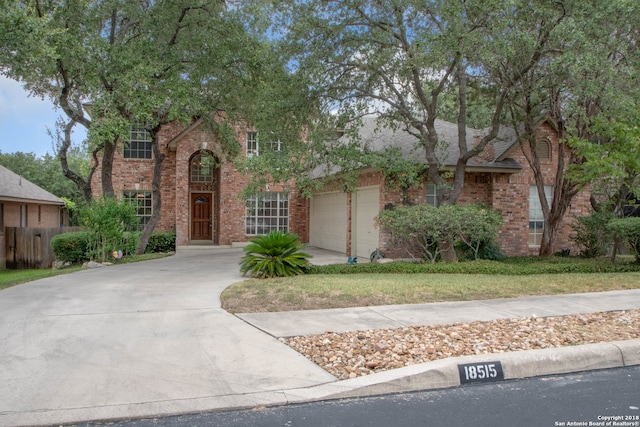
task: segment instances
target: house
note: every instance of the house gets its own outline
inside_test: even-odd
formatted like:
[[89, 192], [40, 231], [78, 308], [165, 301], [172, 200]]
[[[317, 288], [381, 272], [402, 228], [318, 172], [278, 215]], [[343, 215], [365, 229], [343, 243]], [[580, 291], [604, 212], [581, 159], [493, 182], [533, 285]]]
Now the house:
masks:
[[[533, 174], [513, 131], [503, 130], [500, 136], [479, 155], [467, 162], [464, 189], [457, 203], [480, 203], [502, 212], [504, 222], [497, 241], [503, 251], [510, 256], [537, 255], [542, 236], [544, 221]], [[383, 174], [374, 170], [360, 172], [356, 193], [341, 192], [339, 182], [313, 195], [310, 207], [310, 245], [367, 258], [377, 249], [389, 257], [407, 257], [406, 249], [395, 246], [390, 235], [376, 227], [375, 218], [380, 210], [402, 204], [404, 196], [399, 190], [387, 188]], [[377, 129], [375, 117], [367, 117], [359, 131], [362, 143], [370, 150], [381, 150], [387, 147], [399, 147], [406, 157], [425, 163], [424, 150], [416, 147], [416, 138], [402, 130]], [[543, 122], [537, 130], [538, 156], [542, 163], [546, 194], [549, 201], [552, 196], [559, 149], [568, 149], [558, 143], [557, 134], [548, 122]], [[453, 170], [457, 160], [457, 124], [437, 120], [435, 125], [440, 140], [446, 143], [439, 156], [445, 170]], [[409, 195], [410, 202], [415, 204], [424, 203], [436, 204], [436, 186], [425, 179], [424, 184], [411, 189]], [[565, 218], [587, 215], [590, 209], [589, 196], [585, 191], [575, 197]], [[558, 249], [572, 248], [570, 220], [565, 219], [557, 241]], [[467, 144], [469, 149], [478, 143], [486, 131], [467, 128]], [[318, 179], [327, 178], [317, 174]]]
[[59, 198], [4, 167], [0, 165], [0, 268], [5, 268], [6, 260], [6, 250], [5, 227], [18, 227], [59, 228], [63, 222], [65, 202]]
[[[253, 237], [274, 230], [286, 230], [298, 234], [304, 243], [354, 256], [367, 257], [377, 248], [390, 257], [407, 257], [406, 253], [395, 247], [390, 236], [376, 227], [374, 218], [386, 207], [403, 203], [403, 194], [385, 186], [383, 174], [375, 170], [360, 171], [357, 192], [345, 193], [335, 181], [307, 200], [294, 188], [283, 185], [267, 186], [264, 191], [246, 200], [239, 197], [249, 179], [238, 171], [232, 162], [225, 161], [216, 137], [203, 129], [199, 120], [186, 126], [176, 122], [162, 127], [158, 138], [161, 152], [165, 157], [162, 165], [161, 180], [162, 211], [156, 231], [176, 230], [176, 246], [241, 244]], [[482, 203], [503, 212], [504, 224], [497, 241], [508, 256], [537, 254], [544, 224], [532, 173], [514, 135], [506, 132], [479, 156], [468, 163], [464, 192], [459, 199], [459, 203]], [[132, 126], [128, 144], [115, 155], [112, 174], [114, 191], [121, 199], [135, 202], [142, 225], [151, 217], [153, 204], [152, 183], [154, 163], [150, 136], [143, 128]], [[416, 159], [424, 158], [415, 148], [415, 138], [401, 130], [376, 132], [373, 118], [365, 120], [360, 131], [363, 143], [371, 149], [382, 149], [387, 146], [399, 146], [406, 155], [416, 155]], [[545, 123], [540, 126], [540, 152], [547, 181], [551, 186], [560, 147], [552, 127]], [[254, 129], [239, 124], [235, 129], [235, 138], [246, 156], [260, 155], [261, 144]], [[410, 190], [409, 197], [413, 203], [435, 203], [435, 186], [427, 182]], [[443, 142], [457, 141], [457, 125], [438, 120], [437, 129]], [[567, 216], [588, 214], [588, 195], [578, 194]], [[569, 223], [564, 223], [558, 242], [562, 249], [571, 247]], [[468, 146], [473, 146], [484, 131], [468, 129]], [[444, 150], [442, 154], [446, 167], [455, 164], [455, 153]], [[93, 194], [99, 194], [101, 189], [99, 168], [92, 182]], [[317, 179], [327, 178], [318, 174]]]
[[[176, 121], [163, 127], [158, 136], [160, 152], [165, 156], [162, 165], [161, 182], [162, 211], [155, 231], [176, 231], [176, 246], [209, 245], [233, 245], [247, 242], [250, 238], [275, 230], [288, 230], [299, 235], [303, 241], [308, 241], [308, 201], [297, 192], [284, 186], [271, 186], [248, 200], [242, 200], [239, 196], [250, 179], [237, 171], [233, 162], [226, 162], [220, 146], [214, 135], [203, 128], [201, 120], [186, 126]], [[115, 154], [112, 173], [114, 192], [123, 200], [128, 200], [136, 203], [141, 224], [145, 224], [153, 213], [152, 184], [154, 164], [150, 134], [141, 127], [132, 126], [128, 143]], [[249, 127], [238, 125], [235, 129], [237, 141], [245, 155], [259, 155], [261, 148], [256, 132]], [[92, 181], [93, 194], [101, 194], [101, 175], [99, 166]]]

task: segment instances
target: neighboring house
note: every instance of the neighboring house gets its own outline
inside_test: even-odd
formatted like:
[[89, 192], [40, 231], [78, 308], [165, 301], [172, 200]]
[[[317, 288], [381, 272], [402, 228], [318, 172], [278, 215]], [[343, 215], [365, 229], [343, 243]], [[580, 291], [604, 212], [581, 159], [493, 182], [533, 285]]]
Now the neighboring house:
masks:
[[20, 227], [55, 228], [60, 227], [63, 222], [65, 202], [59, 198], [4, 167], [0, 165], [0, 268], [4, 268], [6, 244], [5, 239], [5, 227]]
[[[201, 123], [197, 121], [187, 127], [174, 122], [164, 127], [159, 134], [160, 149], [164, 156], [161, 185], [162, 211], [156, 231], [176, 230], [176, 246], [205, 245], [230, 245], [247, 242], [252, 237], [274, 230], [285, 230], [298, 234], [304, 243], [354, 256], [367, 257], [377, 248], [390, 257], [406, 257], [407, 253], [395, 246], [388, 235], [376, 228], [375, 218], [380, 211], [393, 205], [401, 205], [403, 198], [401, 192], [386, 187], [383, 176], [379, 171], [367, 170], [361, 172], [356, 193], [346, 193], [335, 183], [307, 200], [287, 186], [267, 186], [264, 191], [246, 200], [239, 197], [249, 179], [237, 171], [233, 163], [225, 161], [215, 137], [200, 127]], [[497, 241], [507, 255], [528, 255], [537, 253], [544, 226], [532, 172], [512, 134], [503, 136], [468, 164], [464, 191], [459, 199], [459, 203], [481, 203], [503, 212], [504, 224]], [[129, 141], [115, 156], [112, 176], [114, 190], [120, 199], [135, 201], [143, 225], [152, 214], [152, 181], [154, 164], [150, 136], [144, 129], [132, 126]], [[376, 133], [374, 119], [367, 119], [361, 129], [362, 141], [372, 149], [381, 149], [387, 146], [399, 146], [407, 156], [411, 154], [417, 141], [406, 132], [386, 130]], [[551, 186], [560, 147], [552, 127], [545, 123], [540, 127], [541, 155], [547, 181]], [[261, 142], [252, 128], [236, 126], [236, 140], [245, 156], [260, 155]], [[426, 181], [424, 186], [413, 188], [409, 195], [413, 203], [435, 203], [435, 187]], [[442, 141], [457, 144], [457, 125], [438, 120], [437, 128]], [[574, 200], [566, 217], [588, 214], [588, 196], [581, 193]], [[571, 221], [565, 221], [558, 242], [558, 250], [572, 247], [569, 237]], [[473, 146], [483, 131], [468, 129], [469, 147]], [[102, 192], [99, 169], [92, 183], [94, 195]], [[454, 165], [456, 158], [452, 150], [442, 153], [446, 165]]]

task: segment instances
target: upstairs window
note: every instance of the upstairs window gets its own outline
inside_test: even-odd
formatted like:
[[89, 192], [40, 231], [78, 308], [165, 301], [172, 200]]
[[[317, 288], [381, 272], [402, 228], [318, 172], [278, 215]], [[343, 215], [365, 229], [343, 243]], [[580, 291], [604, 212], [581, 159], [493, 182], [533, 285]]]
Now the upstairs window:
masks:
[[215, 161], [214, 157], [207, 153], [202, 153], [204, 154], [199, 154], [193, 157], [191, 161], [190, 182], [213, 182], [213, 173], [215, 165]]
[[126, 141], [122, 156], [127, 159], [152, 159], [152, 141], [150, 133], [146, 130], [142, 124], [135, 124], [130, 127], [129, 139]]
[[246, 153], [248, 157], [260, 155], [261, 150], [267, 150], [279, 152], [282, 150], [282, 145], [281, 141], [268, 142], [260, 144], [257, 132], [247, 132], [247, 148]]
[[551, 160], [551, 150], [552, 152], [551, 143], [549, 138], [544, 138], [537, 141], [536, 146], [536, 151], [538, 159], [543, 161], [547, 161]]

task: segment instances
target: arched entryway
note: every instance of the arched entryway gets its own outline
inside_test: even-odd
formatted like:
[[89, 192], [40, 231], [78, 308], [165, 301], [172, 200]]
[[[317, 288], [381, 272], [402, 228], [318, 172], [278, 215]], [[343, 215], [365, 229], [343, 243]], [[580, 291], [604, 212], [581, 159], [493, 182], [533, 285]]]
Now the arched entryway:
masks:
[[194, 243], [218, 243], [219, 217], [219, 186], [220, 164], [217, 158], [209, 151], [202, 150], [193, 154], [190, 160], [189, 165], [190, 241]]

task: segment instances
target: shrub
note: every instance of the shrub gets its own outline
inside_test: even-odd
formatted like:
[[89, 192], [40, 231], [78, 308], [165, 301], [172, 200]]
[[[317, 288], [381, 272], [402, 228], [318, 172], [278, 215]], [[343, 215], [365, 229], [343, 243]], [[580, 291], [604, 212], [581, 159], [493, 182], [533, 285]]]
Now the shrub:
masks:
[[480, 259], [482, 254], [500, 258], [500, 251], [492, 243], [497, 236], [499, 230], [502, 225], [502, 217], [499, 213], [489, 208], [478, 205], [450, 205], [437, 208], [429, 205], [404, 206], [382, 212], [378, 217], [378, 223], [390, 233], [394, 242], [409, 247], [419, 247], [422, 252], [421, 257], [434, 263], [438, 259], [441, 249], [438, 242], [447, 241], [453, 241], [457, 248], [466, 252], [468, 258]]
[[615, 219], [610, 222], [607, 227], [614, 237], [627, 244], [631, 250], [635, 255], [636, 262], [640, 264], [640, 217], [632, 217], [628, 218]]
[[51, 246], [56, 259], [63, 262], [80, 263], [89, 259], [88, 253], [89, 239], [89, 232], [79, 231], [77, 232], [71, 232], [55, 235], [51, 241]]
[[80, 212], [80, 222], [88, 228], [89, 232], [89, 256], [99, 261], [105, 261], [112, 258], [112, 254], [114, 250], [122, 250], [127, 253], [128, 247], [125, 243], [125, 231], [138, 223], [135, 206], [130, 203], [118, 203], [114, 198], [101, 198], [95, 199], [89, 204], [83, 207]]
[[613, 218], [612, 213], [604, 211], [599, 213], [595, 211], [587, 216], [577, 217], [571, 226], [576, 234], [570, 239], [577, 244], [581, 249], [580, 256], [587, 258], [593, 258], [605, 255], [611, 250], [613, 240], [611, 232], [607, 225]]
[[305, 246], [300, 242], [297, 235], [279, 231], [273, 231], [268, 234], [251, 239], [250, 244], [244, 247], [245, 254], [240, 261], [240, 270], [243, 275], [258, 278], [282, 277], [295, 275], [304, 273], [304, 269], [308, 264], [309, 254], [302, 252]]
[[149, 241], [146, 248], [145, 253], [164, 253], [175, 252], [176, 232], [154, 232], [150, 237]]

